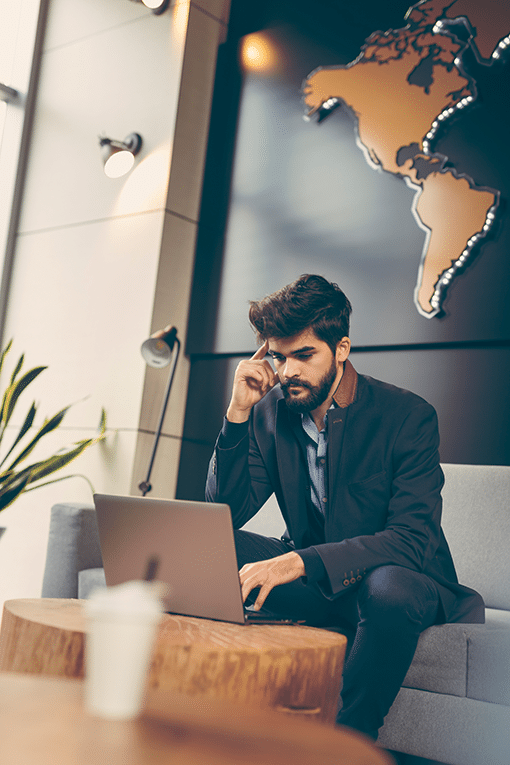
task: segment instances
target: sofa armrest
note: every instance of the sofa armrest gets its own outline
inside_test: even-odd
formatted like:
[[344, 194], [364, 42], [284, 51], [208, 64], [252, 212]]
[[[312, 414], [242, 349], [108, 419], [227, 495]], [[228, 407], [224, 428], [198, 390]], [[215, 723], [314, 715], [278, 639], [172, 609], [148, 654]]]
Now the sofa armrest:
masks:
[[97, 526], [96, 513], [94, 506], [78, 503], [63, 503], [52, 506], [45, 570], [43, 578], [42, 597], [78, 598], [78, 572], [84, 569], [103, 567]]

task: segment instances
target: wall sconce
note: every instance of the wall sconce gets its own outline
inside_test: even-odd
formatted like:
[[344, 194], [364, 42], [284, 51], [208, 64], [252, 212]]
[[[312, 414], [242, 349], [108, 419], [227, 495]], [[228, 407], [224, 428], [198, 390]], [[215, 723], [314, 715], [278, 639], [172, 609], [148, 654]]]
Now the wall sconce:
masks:
[[173, 358], [172, 366], [155, 435], [153, 446], [146, 478], [138, 486], [144, 497], [152, 488], [150, 478], [155, 458], [161, 432], [172, 385], [180, 349], [180, 342], [177, 336], [177, 328], [169, 324], [164, 330], [159, 330], [150, 336], [141, 346], [141, 353], [148, 366], [156, 368], [162, 368], [168, 365]]
[[141, 2], [148, 8], [152, 10], [153, 14], [158, 15], [163, 13], [170, 5], [170, 0], [131, 0], [137, 2]]
[[141, 149], [142, 143], [142, 137], [137, 133], [131, 133], [122, 142], [104, 137], [100, 137], [99, 142], [103, 159], [105, 174], [110, 178], [117, 178], [126, 174], [133, 166], [135, 157]]
[[18, 99], [19, 95], [18, 91], [0, 82], [0, 100], [7, 102], [5, 103], [10, 103], [14, 102]]

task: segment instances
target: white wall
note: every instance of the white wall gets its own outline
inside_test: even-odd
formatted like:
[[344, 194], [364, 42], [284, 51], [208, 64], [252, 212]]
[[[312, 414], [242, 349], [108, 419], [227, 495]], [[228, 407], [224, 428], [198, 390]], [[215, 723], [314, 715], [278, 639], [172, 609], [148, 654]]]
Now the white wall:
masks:
[[[12, 361], [23, 351], [30, 366], [45, 364], [49, 367], [23, 396], [19, 420], [35, 396], [41, 403], [41, 415], [52, 414], [68, 403], [76, 402], [63, 425], [40, 449], [39, 456], [92, 434], [104, 405], [111, 433], [106, 442], [80, 457], [66, 472], [85, 472], [99, 492], [134, 493], [145, 472], [155, 426], [167, 378], [166, 371], [146, 370], [139, 347], [150, 332], [169, 323], [176, 324], [184, 347], [202, 177], [217, 49], [224, 36], [227, 7], [225, 0], [180, 1], [159, 17], [130, 0], [51, 0], [10, 297], [5, 338], [15, 338]], [[93, 501], [86, 483], [78, 478], [24, 495], [0, 515], [0, 525], [7, 528], [0, 540], [0, 603], [8, 598], [40, 596], [51, 504], [58, 501]], [[181, 358], [153, 474], [153, 496], [172, 496], [175, 488], [187, 386], [187, 359]], [[132, 173], [118, 180], [109, 179], [103, 174], [97, 135], [121, 139], [135, 130], [143, 136], [143, 147]]]

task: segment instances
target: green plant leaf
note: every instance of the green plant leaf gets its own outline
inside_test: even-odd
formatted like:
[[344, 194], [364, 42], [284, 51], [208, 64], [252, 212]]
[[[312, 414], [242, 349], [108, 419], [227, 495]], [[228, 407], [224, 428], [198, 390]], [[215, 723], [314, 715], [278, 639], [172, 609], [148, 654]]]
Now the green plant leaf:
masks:
[[106, 411], [104, 407], [101, 410], [101, 415], [99, 424], [98, 429], [98, 435], [95, 440], [102, 440], [105, 435], [106, 431]]
[[31, 407], [20, 430], [15, 439], [13, 443], [8, 451], [0, 462], [0, 468], [23, 438], [32, 426], [37, 410], [37, 409], [34, 401]]
[[39, 374], [47, 368], [42, 366], [30, 370], [26, 373], [18, 380], [11, 383], [5, 393], [1, 413], [0, 422], [2, 430], [0, 436], [0, 441], [6, 427], [9, 422], [20, 395]]
[[[0, 463], [0, 511], [8, 506], [24, 492], [74, 476], [66, 476], [48, 481], [43, 481], [49, 475], [61, 469], [82, 454], [84, 450], [104, 439], [106, 432], [106, 411], [102, 408], [98, 431], [94, 437], [84, 439], [65, 449], [60, 450], [51, 456], [20, 469], [19, 465], [28, 457], [42, 438], [60, 426], [70, 406], [66, 407], [45, 421], [22, 449], [22, 441], [32, 428], [37, 411], [36, 403], [33, 402], [12, 444]], [[0, 443], [6, 430], [20, 396], [24, 391], [46, 367], [35, 367], [19, 377], [24, 361], [23, 353], [15, 367], [3, 396], [0, 411]], [[0, 355], [0, 372], [12, 344], [11, 340]], [[2, 467], [10, 457], [12, 461], [7, 468]], [[13, 457], [18, 446], [22, 450]]]
[[13, 384], [19, 372], [20, 372], [24, 362], [24, 354], [22, 354], [19, 359], [17, 364], [11, 376], [11, 384]]
[[59, 482], [67, 480], [71, 478], [81, 478], [86, 481], [89, 487], [92, 495], [95, 491], [94, 486], [86, 476], [82, 474], [70, 474], [65, 476], [53, 479], [49, 481], [32, 486], [30, 485], [25, 488], [25, 493]]
[[49, 458], [39, 462], [27, 468], [31, 474], [30, 483], [37, 481], [58, 470], [64, 467], [76, 458], [87, 448], [92, 445], [101, 441], [105, 438], [106, 426], [106, 414], [103, 408], [102, 412], [97, 436], [93, 438], [85, 439], [78, 442], [71, 448], [65, 451], [61, 451]]
[[22, 476], [18, 475], [15, 480], [9, 482], [7, 486], [2, 486], [0, 489], [0, 510], [4, 509], [13, 502], [26, 488], [30, 479], [30, 473], [24, 473]]
[[13, 340], [11, 339], [8, 343], [4, 350], [2, 352], [0, 356], [0, 373], [1, 373], [3, 366], [4, 361], [12, 346]]
[[45, 421], [39, 430], [25, 448], [15, 459], [9, 466], [7, 470], [12, 470], [30, 454], [43, 436], [56, 429], [61, 423], [65, 415], [70, 407], [66, 407], [51, 418]]
[[31, 477], [29, 483], [39, 480], [64, 467], [77, 457], [89, 446], [94, 442], [94, 439], [85, 439], [79, 442], [72, 448], [67, 451], [53, 455], [53, 456], [34, 464], [30, 468]]
[[[61, 451], [51, 457], [28, 466], [18, 473], [11, 469], [0, 475], [0, 510], [4, 509], [7, 505], [14, 501], [22, 492], [35, 489], [54, 481], [47, 482], [33, 486], [30, 485], [41, 480], [66, 466], [75, 459], [88, 447], [104, 439], [106, 432], [106, 412], [102, 409], [98, 432], [96, 436], [92, 438], [84, 439], [65, 451]], [[54, 480], [63, 480], [68, 477]]]
[[[10, 349], [12, 344], [12, 339], [2, 353], [0, 359], [0, 373], [3, 367], [4, 361]], [[2, 396], [2, 404], [0, 410], [0, 424], [3, 418], [3, 414], [5, 407], [5, 402], [7, 394], [7, 389]], [[1, 436], [0, 439], [1, 441]]]

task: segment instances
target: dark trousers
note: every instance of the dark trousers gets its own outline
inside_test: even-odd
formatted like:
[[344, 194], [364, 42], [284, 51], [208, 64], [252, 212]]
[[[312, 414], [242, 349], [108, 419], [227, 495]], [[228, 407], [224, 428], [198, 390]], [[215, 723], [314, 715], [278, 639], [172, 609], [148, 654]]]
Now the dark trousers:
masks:
[[[348, 643], [337, 723], [365, 733], [375, 740], [387, 714], [401, 686], [413, 658], [420, 633], [436, 622], [439, 610], [439, 595], [434, 582], [426, 575], [398, 566], [384, 566], [373, 570], [358, 583], [334, 600], [324, 598], [316, 588], [306, 585], [302, 579], [274, 588], [266, 600], [265, 607], [277, 613], [305, 619], [308, 624], [320, 627], [336, 627], [348, 637]], [[239, 569], [246, 563], [272, 558], [293, 549], [281, 540], [265, 537], [241, 530], [234, 532]]]

